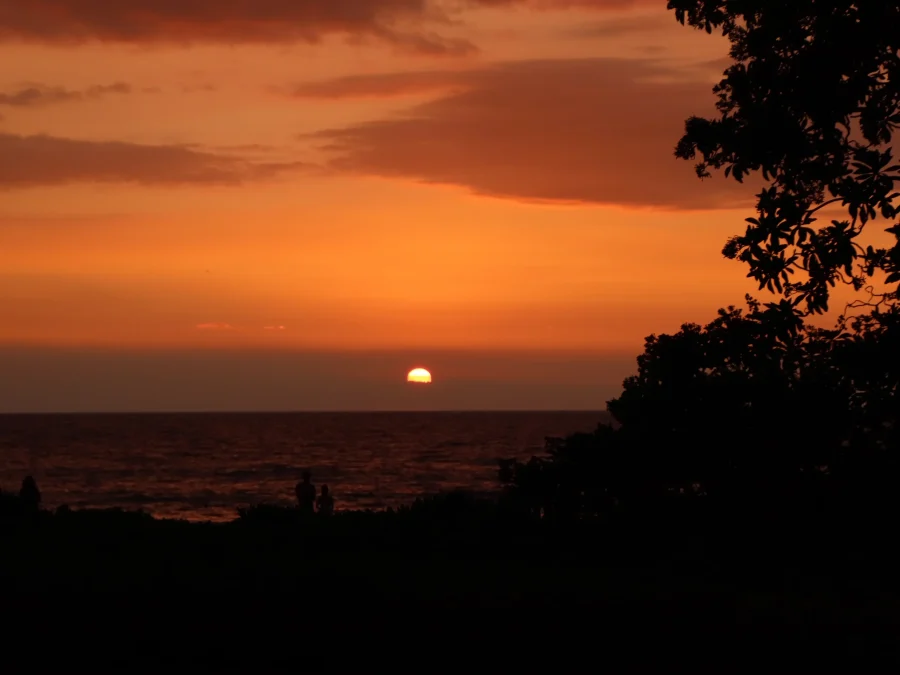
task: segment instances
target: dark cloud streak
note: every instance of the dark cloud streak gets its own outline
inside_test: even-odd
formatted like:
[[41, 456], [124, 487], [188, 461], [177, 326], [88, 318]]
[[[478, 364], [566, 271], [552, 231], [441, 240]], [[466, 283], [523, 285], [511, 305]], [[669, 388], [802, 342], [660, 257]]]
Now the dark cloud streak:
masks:
[[71, 90], [61, 87], [38, 84], [30, 85], [11, 92], [0, 92], [0, 105], [16, 107], [29, 107], [99, 99], [110, 94], [128, 94], [132, 92], [131, 86], [125, 83], [119, 82], [108, 85], [100, 85], [92, 86], [82, 90]]
[[133, 43], [269, 43], [316, 42], [328, 35], [336, 34], [385, 40], [401, 50], [430, 54], [463, 53], [475, 49], [471, 44], [457, 40], [450, 40], [424, 32], [406, 32], [398, 27], [405, 22], [441, 21], [445, 18], [429, 0], [231, 0], [181, 0], [177, 3], [153, 0], [0, 0], [0, 40], [18, 40], [43, 43], [79, 43], [91, 41]]
[[77, 183], [130, 183], [167, 186], [183, 184], [206, 185], [233, 185], [256, 180], [265, 180], [285, 173], [307, 169], [307, 165], [300, 163], [276, 163], [250, 162], [239, 157], [223, 156], [178, 145], [148, 145], [120, 142], [104, 142], [77, 140], [41, 135], [26, 136], [0, 133], [0, 190]]
[[287, 95], [298, 98], [323, 99], [355, 99], [371, 97], [378, 98], [426, 94], [462, 88], [466, 90], [470, 85], [465, 71], [412, 71], [408, 72], [388, 73], [366, 75], [354, 75], [328, 80], [301, 83], [283, 90]]
[[625, 36], [640, 33], [651, 33], [667, 29], [676, 28], [678, 24], [670, 17], [662, 15], [653, 17], [637, 16], [626, 16], [583, 24], [573, 28], [565, 29], [564, 35], [577, 38], [594, 39]]
[[181, 0], [177, 2], [156, 0], [0, 0], [0, 40], [61, 44], [81, 43], [91, 41], [130, 43], [268, 43], [317, 42], [326, 36], [338, 34], [357, 39], [373, 38], [387, 42], [400, 51], [429, 55], [460, 55], [475, 51], [477, 47], [463, 39], [442, 37], [423, 26], [451, 24], [453, 14], [470, 7], [504, 8], [518, 5], [547, 10], [573, 9], [620, 10], [640, 6], [652, 6], [653, 0], [227, 0]]

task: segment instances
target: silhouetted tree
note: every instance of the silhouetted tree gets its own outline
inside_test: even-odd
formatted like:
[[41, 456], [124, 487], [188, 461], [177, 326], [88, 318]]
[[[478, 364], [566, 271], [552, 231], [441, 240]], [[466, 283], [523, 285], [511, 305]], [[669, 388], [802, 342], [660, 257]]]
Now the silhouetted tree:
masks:
[[[841, 0], [669, 0], [679, 21], [709, 32], [719, 30], [730, 40], [732, 64], [714, 90], [720, 115], [714, 119], [691, 117], [675, 154], [684, 159], [702, 158], [695, 169], [702, 178], [715, 168], [740, 181], [758, 171], [770, 185], [758, 195], [757, 216], [749, 219], [746, 233], [731, 238], [723, 249], [724, 256], [747, 263], [760, 287], [783, 293], [815, 314], [828, 310], [829, 288], [841, 281], [861, 291], [877, 273], [883, 273], [889, 291], [881, 295], [868, 285], [869, 300], [876, 306], [898, 301], [897, 284], [900, 280], [900, 224], [887, 228], [895, 243], [886, 247], [861, 246], [858, 239], [868, 221], [879, 216], [892, 220], [898, 215], [894, 185], [900, 176], [900, 164], [894, 160], [891, 148], [893, 134], [900, 124], [900, 3]], [[822, 208], [839, 204], [846, 209], [849, 218], [818, 228], [816, 214]]]
[[601, 425], [594, 434], [576, 434], [564, 439], [548, 439], [546, 456], [523, 462], [505, 462], [500, 480], [511, 487], [510, 496], [535, 515], [563, 517], [595, 515], [612, 510], [618, 505], [646, 505], [664, 497], [707, 497], [720, 504], [803, 502], [803, 495], [815, 497], [823, 487], [839, 485], [850, 495], [875, 489], [884, 493], [897, 474], [897, 385], [891, 374], [900, 371], [900, 323], [886, 320], [896, 315], [863, 316], [833, 331], [806, 325], [799, 310], [786, 300], [763, 305], [748, 296], [748, 309], [725, 308], [706, 326], [686, 323], [677, 334], [647, 337], [636, 375], [626, 378], [621, 395], [607, 403], [616, 426]]
[[[638, 374], [625, 380], [623, 393], [607, 405], [610, 412], [620, 424], [627, 444], [641, 453], [657, 484], [687, 491], [697, 484], [706, 492], [771, 489], [777, 484], [789, 485], [798, 475], [830, 464], [850, 434], [849, 384], [832, 366], [839, 333], [806, 327], [795, 308], [790, 315], [779, 302], [762, 307], [749, 297], [749, 313], [731, 306], [705, 327], [688, 323], [675, 335], [650, 336], [638, 361]], [[816, 419], [818, 423], [810, 428], [809, 419]]]
[[[729, 240], [722, 252], [749, 265], [749, 276], [784, 299], [763, 305], [748, 296], [748, 311], [726, 308], [707, 326], [687, 324], [675, 335], [649, 336], [637, 370], [607, 407], [619, 426], [548, 442], [547, 456], [507, 465], [502, 477], [525, 507], [542, 515], [592, 515], [614, 504], [648, 503], [662, 496], [706, 497], [718, 503], [732, 499], [800, 501], [799, 496], [838, 486], [843, 495], [890, 494], [897, 474], [900, 357], [900, 224], [886, 228], [895, 243], [882, 249], [857, 242], [867, 223], [878, 216], [892, 221], [898, 214], [894, 185], [900, 175], [890, 147], [900, 121], [900, 6], [897, 2], [786, 0], [669, 0], [678, 20], [707, 31], [720, 30], [730, 41], [733, 62], [716, 88], [718, 118], [690, 118], [675, 155], [687, 159], [702, 156], [696, 171], [703, 178], [716, 168], [739, 181], [757, 172], [770, 184], [758, 195], [757, 212], [744, 233]], [[869, 292], [853, 305], [872, 309], [868, 315], [840, 318], [834, 331], [805, 325], [804, 316], [828, 311], [829, 290], [840, 281]], [[846, 209], [848, 219], [818, 228], [816, 213], [827, 207]], [[884, 293], [875, 292], [876, 282], [889, 285]]]
[[502, 460], [499, 475], [500, 481], [507, 486], [506, 503], [536, 517], [557, 520], [567, 520], [584, 516], [594, 516], [612, 511], [620, 501], [629, 499], [634, 491], [645, 484], [646, 475], [637, 473], [638, 467], [629, 465], [635, 455], [626, 452], [618, 445], [619, 435], [610, 425], [601, 425], [592, 433], [578, 433], [565, 438], [546, 438], [546, 456], [532, 458], [526, 462]]

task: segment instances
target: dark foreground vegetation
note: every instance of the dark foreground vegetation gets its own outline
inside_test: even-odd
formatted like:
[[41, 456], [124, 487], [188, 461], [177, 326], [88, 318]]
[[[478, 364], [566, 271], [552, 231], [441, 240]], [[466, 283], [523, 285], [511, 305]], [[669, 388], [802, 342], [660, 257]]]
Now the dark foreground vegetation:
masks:
[[205, 668], [324, 670], [361, 669], [384, 657], [403, 670], [578, 668], [582, 659], [600, 659], [610, 667], [671, 667], [673, 663], [693, 662], [692, 670], [827, 667], [857, 668], [900, 664], [897, 637], [900, 612], [895, 531], [861, 505], [856, 511], [841, 505], [796, 507], [773, 499], [728, 507], [707, 496], [672, 494], [589, 517], [538, 516], [524, 508], [515, 488], [498, 501], [480, 501], [459, 493], [427, 499], [393, 512], [339, 512], [330, 517], [302, 516], [295, 509], [261, 506], [245, 510], [233, 523], [209, 524], [156, 520], [143, 513], [116, 511], [21, 512], [8, 499], [2, 523], [3, 550], [0, 574], [6, 611], [20, 621], [5, 633], [14, 647], [7, 655], [34, 658], [33, 646], [54, 645], [43, 661], [67, 654], [63, 661], [137, 670], [168, 664]]

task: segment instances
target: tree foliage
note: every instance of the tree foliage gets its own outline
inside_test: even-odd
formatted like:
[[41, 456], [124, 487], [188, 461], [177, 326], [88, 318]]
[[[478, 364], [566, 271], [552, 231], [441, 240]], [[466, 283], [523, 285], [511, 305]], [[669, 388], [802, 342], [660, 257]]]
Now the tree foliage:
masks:
[[[625, 504], [648, 504], [662, 498], [703, 498], [716, 505], [779, 503], [779, 509], [792, 509], [806, 497], [815, 502], [825, 493], [859, 503], [891, 498], [900, 466], [900, 397], [900, 224], [888, 223], [894, 244], [879, 248], [858, 243], [865, 226], [876, 219], [896, 220], [900, 165], [893, 158], [892, 138], [900, 123], [900, 6], [897, 2], [829, 0], [669, 0], [678, 20], [708, 32], [720, 31], [730, 40], [732, 64], [716, 87], [718, 118], [689, 118], [675, 154], [684, 159], [701, 157], [695, 169], [702, 178], [717, 170], [739, 181], [758, 172], [767, 182], [744, 234], [731, 238], [722, 252], [749, 265], [749, 276], [782, 299], [763, 305], [748, 296], [748, 311], [728, 307], [707, 325], [685, 324], [677, 334], [648, 337], [635, 375], [625, 380], [621, 395], [607, 403], [616, 424], [548, 443], [548, 456], [504, 465], [501, 478], [534, 514], [591, 516]], [[840, 319], [834, 331], [813, 327], [804, 318], [828, 310], [830, 291], [840, 281], [870, 292], [857, 306], [869, 305], [870, 313]], [[817, 214], [827, 208], [846, 211], [847, 218], [818, 226]]]
[[800, 500], [809, 488], [841, 487], [849, 493], [872, 489], [883, 479], [895, 480], [900, 406], [894, 373], [900, 372], [900, 325], [892, 314], [884, 321], [866, 315], [843, 330], [825, 330], [805, 324], [798, 310], [785, 301], [763, 305], [748, 297], [748, 311], [729, 306], [707, 325], [685, 324], [676, 334], [647, 337], [636, 375], [625, 380], [622, 394], [607, 404], [615, 425], [601, 425], [594, 434], [577, 434], [565, 439], [549, 439], [547, 457], [506, 464], [501, 478], [515, 489], [531, 512], [549, 515], [595, 515], [622, 504], [645, 504], [659, 498], [704, 496], [717, 503], [750, 497], [755, 503], [780, 496], [789, 501]]
[[[759, 286], [792, 298], [793, 304], [815, 314], [829, 310], [829, 290], [841, 281], [869, 292], [869, 301], [876, 306], [897, 302], [900, 279], [900, 223], [887, 228], [895, 243], [885, 247], [862, 246], [858, 238], [868, 222], [879, 217], [892, 221], [898, 214], [894, 185], [900, 177], [900, 167], [891, 148], [894, 133], [900, 126], [900, 3], [871, 0], [669, 0], [678, 21], [709, 32], [720, 31], [730, 40], [732, 63], [715, 89], [719, 116], [713, 119], [690, 117], [674, 154], [683, 159], [701, 158], [695, 169], [704, 178], [715, 168], [741, 182], [758, 171], [769, 184], [758, 196], [757, 217], [747, 219], [747, 231], [728, 240], [723, 255], [746, 263]], [[816, 214], [826, 206], [837, 208], [838, 203], [849, 217], [820, 226]], [[887, 285], [883, 293], [876, 292], [882, 282]]]

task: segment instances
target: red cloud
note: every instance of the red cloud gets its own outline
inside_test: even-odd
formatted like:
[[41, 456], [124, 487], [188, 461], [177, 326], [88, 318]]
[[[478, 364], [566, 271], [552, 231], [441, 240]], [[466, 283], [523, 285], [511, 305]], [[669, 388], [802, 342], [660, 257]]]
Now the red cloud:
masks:
[[30, 85], [11, 92], [0, 93], [0, 105], [5, 105], [19, 107], [26, 107], [97, 99], [109, 94], [129, 94], [133, 90], [128, 84], [120, 82], [109, 85], [98, 85], [89, 87], [83, 90], [70, 90], [63, 87], [58, 87], [39, 84]]
[[365, 75], [354, 75], [328, 80], [299, 84], [287, 90], [288, 95], [299, 98], [333, 99], [400, 96], [438, 92], [469, 87], [467, 73], [458, 71], [419, 71]]
[[120, 142], [99, 142], [75, 140], [42, 135], [28, 136], [0, 133], [0, 189], [7, 189], [78, 182], [129, 182], [153, 185], [200, 184], [232, 184], [268, 178], [280, 173], [307, 167], [299, 163], [253, 163], [238, 157], [224, 156], [176, 145], [144, 145]]
[[0, 0], [0, 39], [58, 43], [82, 42], [92, 40], [115, 42], [208, 42], [243, 43], [317, 41], [326, 35], [335, 34], [382, 39], [402, 50], [428, 54], [459, 54], [472, 51], [475, 46], [464, 40], [445, 38], [421, 27], [422, 23], [448, 23], [448, 13], [475, 6], [497, 7], [523, 5], [543, 9], [620, 9], [648, 3], [652, 0], [410, 0], [186, 0], [163, 2], [159, 0]]
[[91, 40], [118, 42], [236, 42], [240, 43], [315, 41], [330, 33], [374, 37], [386, 40], [403, 49], [431, 53], [465, 52], [473, 48], [470, 44], [424, 33], [405, 33], [397, 29], [397, 25], [407, 20], [441, 19], [443, 15], [427, 0], [212, 0], [182, 0], [176, 3], [152, 0], [0, 0], [0, 39], [15, 39], [41, 42], [81, 42]]
[[[433, 72], [434, 83], [451, 83], [462, 90], [411, 109], [399, 117], [323, 131], [315, 135], [333, 153], [332, 168], [342, 171], [465, 186], [481, 194], [521, 199], [683, 208], [715, 208], [743, 204], [753, 193], [753, 188], [722, 179], [700, 182], [689, 164], [676, 160], [673, 151], [688, 115], [709, 113], [714, 101], [710, 83], [675, 80], [665, 68], [646, 61], [608, 59], [519, 62], [467, 73]], [[336, 97], [341, 91], [374, 93], [380, 83], [391, 93], [404, 78], [375, 76], [365, 87], [358, 78], [315, 85], [321, 93]]]

